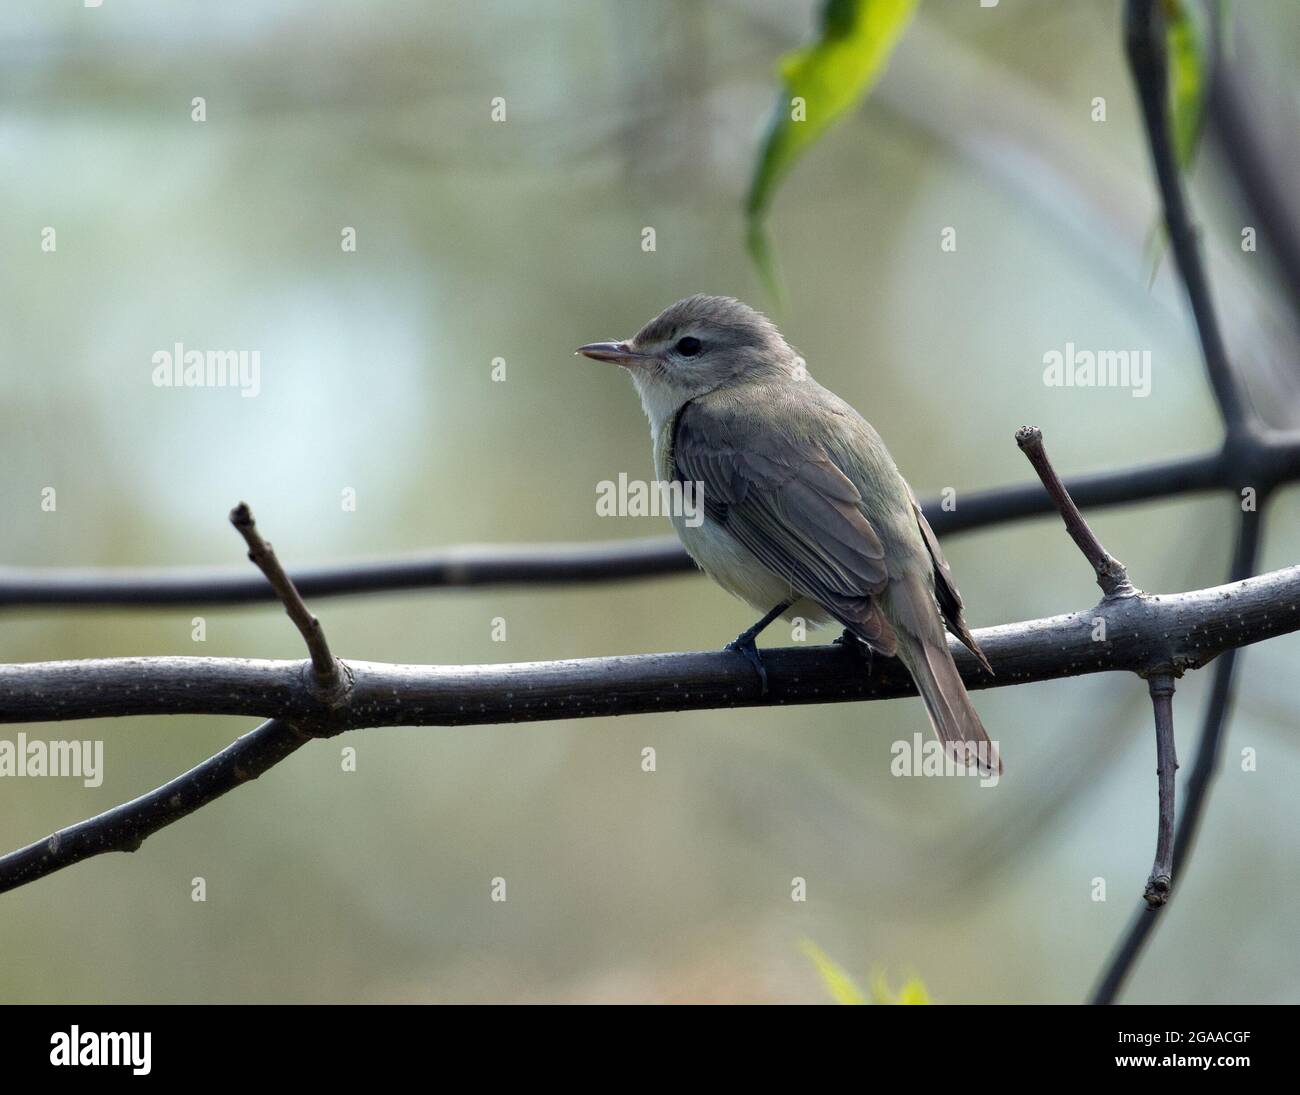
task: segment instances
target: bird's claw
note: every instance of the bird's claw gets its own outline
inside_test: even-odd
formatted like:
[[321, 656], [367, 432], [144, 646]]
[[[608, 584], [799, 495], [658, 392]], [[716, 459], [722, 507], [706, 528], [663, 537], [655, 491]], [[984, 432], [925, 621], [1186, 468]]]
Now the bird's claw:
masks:
[[726, 645], [725, 649], [729, 652], [737, 653], [744, 657], [756, 671], [759, 677], [761, 690], [760, 695], [768, 695], [769, 687], [768, 676], [755, 642], [754, 638], [742, 635]]
[[873, 669], [874, 652], [871, 646], [862, 640], [851, 631], [846, 628], [842, 634], [832, 642], [847, 650], [865, 664], [869, 672]]

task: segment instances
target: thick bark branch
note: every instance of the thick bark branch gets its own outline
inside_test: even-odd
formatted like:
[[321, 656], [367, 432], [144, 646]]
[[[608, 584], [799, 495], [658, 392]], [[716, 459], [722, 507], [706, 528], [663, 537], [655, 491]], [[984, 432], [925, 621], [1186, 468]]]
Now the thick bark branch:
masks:
[[[878, 658], [868, 674], [852, 654], [832, 645], [764, 650], [771, 691], [765, 696], [747, 661], [726, 651], [618, 656], [545, 662], [466, 666], [401, 665], [359, 661], [341, 662], [349, 679], [334, 697], [323, 697], [310, 684], [310, 662], [193, 657], [144, 657], [0, 665], [0, 724], [159, 714], [212, 714], [278, 717], [316, 726], [321, 733], [385, 725], [463, 725], [536, 721], [711, 708], [872, 700], [915, 694], [909, 674], [895, 659]], [[1300, 630], [1300, 565], [1232, 584], [1174, 595], [1142, 595], [1110, 600], [1082, 612], [978, 630], [975, 635], [997, 673], [991, 678], [964, 648], [952, 641], [953, 655], [968, 687], [979, 689], [1115, 670], [1180, 673], [1207, 663], [1222, 651]], [[1094, 640], [1097, 618], [1106, 620], [1105, 641]]]
[[[277, 764], [311, 737], [367, 726], [504, 723], [722, 707], [835, 702], [903, 696], [915, 692], [909, 673], [894, 659], [877, 658], [867, 673], [856, 655], [833, 645], [764, 652], [770, 687], [764, 695], [745, 660], [729, 652], [647, 655], [508, 665], [445, 667], [342, 662], [342, 687], [327, 693], [315, 685], [311, 663], [180, 657], [110, 659], [0, 666], [0, 722], [11, 723], [149, 714], [271, 714], [276, 716], [195, 768], [152, 792], [0, 857], [0, 893], [90, 857], [112, 851], [133, 851], [152, 834]], [[1110, 598], [1087, 612], [981, 630], [976, 635], [998, 674], [992, 678], [963, 647], [953, 646], [958, 665], [969, 688], [994, 687], [1116, 669], [1163, 674], [1201, 665], [1222, 651], [1300, 629], [1300, 566], [1229, 585], [1180, 595]], [[1107, 641], [1093, 641], [1097, 616], [1107, 620]]]

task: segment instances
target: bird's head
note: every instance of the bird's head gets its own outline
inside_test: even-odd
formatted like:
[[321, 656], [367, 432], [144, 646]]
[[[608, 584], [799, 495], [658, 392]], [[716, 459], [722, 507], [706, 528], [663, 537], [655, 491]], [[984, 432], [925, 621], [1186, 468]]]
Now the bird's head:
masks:
[[598, 361], [615, 363], [628, 369], [653, 423], [688, 400], [728, 384], [751, 382], [790, 376], [796, 367], [796, 356], [770, 319], [743, 303], [730, 297], [697, 295], [676, 302], [645, 325], [629, 340], [590, 343], [575, 352]]

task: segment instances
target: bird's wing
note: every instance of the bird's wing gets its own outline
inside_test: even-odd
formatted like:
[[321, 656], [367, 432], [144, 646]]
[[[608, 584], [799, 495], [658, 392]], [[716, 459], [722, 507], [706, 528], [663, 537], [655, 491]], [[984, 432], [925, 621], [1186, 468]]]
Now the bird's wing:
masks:
[[682, 479], [701, 483], [705, 514], [724, 528], [795, 591], [817, 602], [880, 653], [890, 656], [896, 653], [896, 636], [873, 598], [889, 581], [881, 540], [862, 509], [862, 494], [838, 466], [826, 448], [814, 440], [768, 431], [753, 419], [696, 401], [687, 405], [677, 419], [672, 450], [675, 474]]
[[981, 649], [966, 625], [963, 613], [963, 603], [952, 576], [951, 569], [942, 552], [937, 538], [923, 514], [920, 504], [909, 485], [909, 493], [923, 540], [928, 550], [933, 563], [935, 595], [947, 627], [976, 657], [989, 673], [993, 671]]

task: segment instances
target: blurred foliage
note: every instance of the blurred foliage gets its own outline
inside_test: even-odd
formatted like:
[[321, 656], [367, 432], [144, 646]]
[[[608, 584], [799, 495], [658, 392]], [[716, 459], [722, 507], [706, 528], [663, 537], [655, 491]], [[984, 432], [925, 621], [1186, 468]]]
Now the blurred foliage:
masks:
[[902, 1005], [923, 1005], [932, 1003], [927, 990], [920, 978], [909, 978], [896, 991], [891, 989], [883, 972], [875, 973], [871, 979], [870, 997], [863, 993], [851, 976], [812, 941], [804, 939], [799, 947], [812, 962], [830, 995], [838, 1003], [848, 1005], [862, 1005], [868, 1003]]
[[891, 989], [883, 972], [873, 975], [871, 982], [872, 1001], [877, 1004], [916, 1005], [927, 1005], [932, 1002], [925, 985], [919, 978], [913, 977], [906, 980], [896, 991]]
[[830, 958], [823, 950], [810, 940], [803, 940], [799, 948], [811, 960], [829, 993], [837, 1003], [848, 1005], [858, 1005], [867, 1003], [867, 998], [848, 973]]
[[839, 119], [863, 99], [882, 74], [889, 57], [915, 11], [918, 0], [828, 0], [823, 8], [820, 38], [813, 44], [788, 54], [779, 64], [784, 86], [758, 159], [746, 204], [749, 249], [773, 296], [781, 297], [772, 249], [762, 221], [778, 185], [795, 161]]
[[[1186, 0], [1165, 0], [1167, 46], [1170, 60], [1170, 106], [1174, 152], [1179, 165], [1185, 172], [1194, 161], [1202, 133], [1207, 90], [1210, 77], [1209, 35], [1203, 23], [1204, 9]], [[1222, 26], [1226, 21], [1221, 18], [1218, 25]]]

